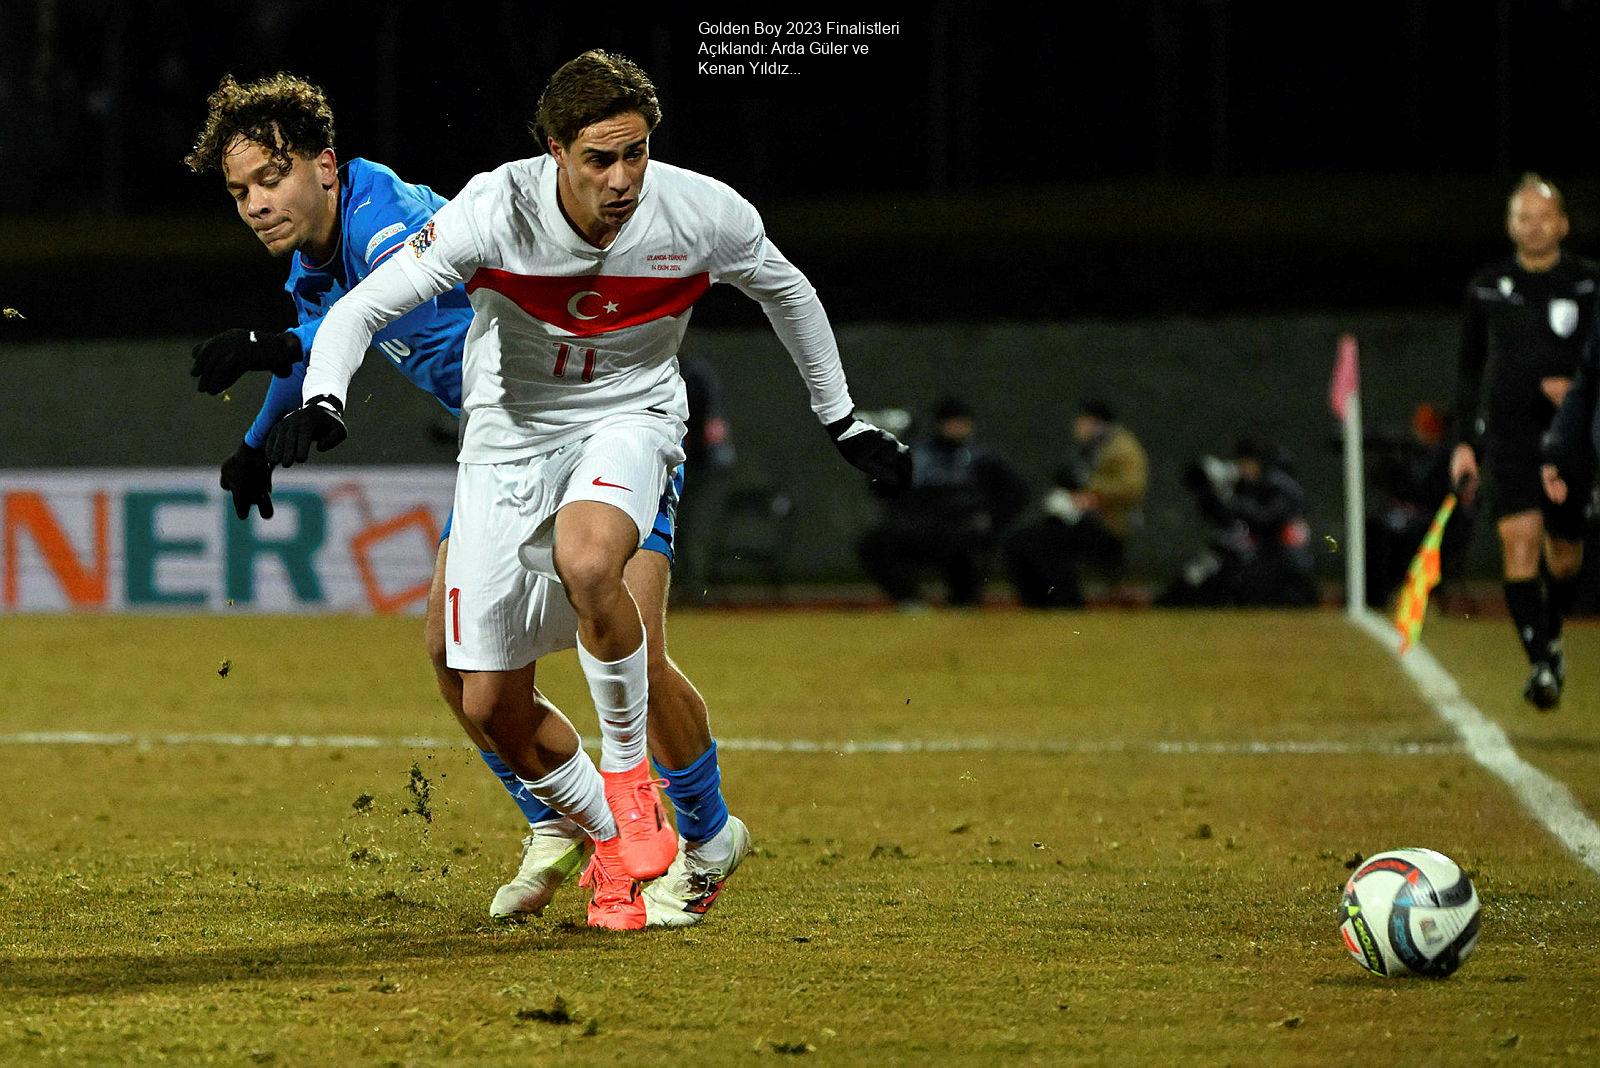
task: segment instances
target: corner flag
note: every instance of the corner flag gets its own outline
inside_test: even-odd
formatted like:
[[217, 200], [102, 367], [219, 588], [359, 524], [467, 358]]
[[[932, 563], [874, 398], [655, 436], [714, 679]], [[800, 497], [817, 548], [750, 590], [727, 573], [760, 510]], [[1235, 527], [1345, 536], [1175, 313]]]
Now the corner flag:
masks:
[[1359, 392], [1359, 374], [1357, 342], [1354, 336], [1348, 333], [1340, 336], [1336, 364], [1330, 384], [1329, 403], [1334, 414], [1341, 420], [1345, 419], [1350, 398]]
[[1446, 496], [1422, 542], [1417, 555], [1410, 565], [1395, 616], [1395, 625], [1400, 634], [1400, 652], [1404, 653], [1419, 640], [1430, 592], [1439, 583], [1441, 575], [1441, 548], [1443, 532], [1457, 502], [1455, 494]]
[[1343, 440], [1346, 521], [1344, 550], [1346, 577], [1346, 608], [1351, 618], [1356, 619], [1365, 613], [1366, 572], [1364, 480], [1357, 340], [1347, 332], [1338, 339], [1336, 362], [1329, 388], [1329, 404], [1339, 421]]

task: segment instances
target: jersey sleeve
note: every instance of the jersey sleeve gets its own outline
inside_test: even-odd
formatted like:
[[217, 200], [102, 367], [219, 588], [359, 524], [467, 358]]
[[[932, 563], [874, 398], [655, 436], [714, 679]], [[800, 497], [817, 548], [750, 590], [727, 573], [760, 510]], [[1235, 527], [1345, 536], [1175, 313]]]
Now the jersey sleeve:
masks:
[[412, 187], [408, 187], [385, 172], [388, 182], [375, 175], [366, 201], [350, 214], [347, 237], [351, 249], [360, 250], [361, 275], [365, 276], [399, 251], [419, 228], [424, 226], [443, 205], [435, 201], [431, 202]]
[[474, 190], [472, 183], [404, 241], [404, 248], [385, 256], [380, 265], [336, 303], [323, 318], [315, 338], [302, 391], [303, 399], [330, 394], [344, 403], [349, 383], [377, 332], [412, 309], [462, 283], [482, 264], [484, 257], [479, 233], [473, 221]]
[[284, 416], [301, 405], [303, 383], [307, 368], [306, 360], [302, 358], [287, 377], [269, 376], [268, 390], [260, 411], [244, 436], [245, 443], [255, 448], [263, 447], [271, 427]]
[[1475, 278], [1468, 284], [1464, 298], [1458, 360], [1456, 411], [1456, 426], [1458, 441], [1474, 445], [1481, 431], [1482, 384], [1487, 358], [1487, 323], [1483, 303], [1477, 292], [1479, 280]]
[[315, 338], [322, 320], [322, 316], [318, 316], [290, 328], [287, 332], [295, 334], [301, 344], [301, 350], [303, 354], [309, 354], [313, 348]]
[[729, 190], [730, 200], [723, 213], [713, 265], [713, 281], [732, 284], [760, 305], [807, 385], [812, 410], [825, 425], [850, 415], [854, 408], [831, 324], [814, 288], [802, 273], [787, 260], [766, 235], [758, 211], [746, 201]]
[[[1543, 461], [1556, 464], [1564, 478], [1575, 480], [1594, 465], [1589, 431], [1594, 417], [1600, 389], [1600, 336], [1591, 328], [1586, 334], [1576, 373], [1566, 394], [1541, 442]], [[1590, 303], [1591, 316], [1600, 314], [1600, 296]]]
[[302, 356], [287, 377], [269, 376], [268, 390], [260, 409], [244, 436], [245, 443], [256, 449], [264, 446], [268, 432], [273, 424], [301, 405], [301, 390], [306, 368], [306, 356], [312, 349], [315, 336], [321, 320], [320, 316], [290, 328], [286, 332], [295, 335], [300, 344]]

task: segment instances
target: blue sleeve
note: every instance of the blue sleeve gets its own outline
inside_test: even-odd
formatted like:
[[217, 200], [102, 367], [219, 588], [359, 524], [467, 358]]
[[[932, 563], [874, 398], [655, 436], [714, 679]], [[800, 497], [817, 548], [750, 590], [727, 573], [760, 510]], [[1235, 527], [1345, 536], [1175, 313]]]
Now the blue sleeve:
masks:
[[287, 379], [270, 375], [268, 391], [259, 412], [244, 437], [246, 444], [259, 449], [264, 445], [267, 433], [273, 425], [285, 415], [301, 406], [301, 388], [306, 371], [306, 359], [311, 351], [314, 339], [321, 321], [320, 315], [286, 331], [299, 339], [303, 355]]
[[472, 309], [460, 287], [415, 308], [377, 334], [374, 339], [374, 348], [415, 385], [433, 395], [447, 411], [458, 416], [461, 403], [462, 358], [465, 338], [472, 319]]
[[357, 278], [363, 278], [401, 247], [416, 230], [429, 220], [444, 202], [428, 189], [407, 185], [388, 169], [364, 160], [355, 160], [350, 164], [352, 179], [358, 181], [350, 198], [355, 205], [346, 218], [346, 247], [353, 256]]
[[301, 359], [286, 379], [274, 375], [270, 376], [269, 388], [261, 409], [244, 437], [245, 443], [256, 448], [263, 447], [269, 429], [285, 415], [301, 406], [301, 390], [306, 371], [306, 361]]
[[[373, 346], [416, 386], [432, 394], [453, 415], [460, 411], [462, 349], [473, 311], [464, 291], [459, 287], [421, 305], [376, 333]], [[348, 232], [351, 252], [356, 254], [355, 273], [362, 278], [390, 258], [446, 201], [425, 187], [407, 185], [386, 169], [361, 160], [365, 182], [360, 206], [352, 212]]]
[[323, 317], [319, 316], [302, 323], [295, 327], [291, 328], [286, 332], [295, 334], [300, 341], [303, 355], [308, 357], [313, 347], [314, 340]]

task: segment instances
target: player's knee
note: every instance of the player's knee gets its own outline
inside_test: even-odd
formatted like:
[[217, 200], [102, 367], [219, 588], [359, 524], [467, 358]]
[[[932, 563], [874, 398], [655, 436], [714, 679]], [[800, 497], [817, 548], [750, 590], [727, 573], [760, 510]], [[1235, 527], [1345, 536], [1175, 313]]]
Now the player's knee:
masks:
[[616, 592], [622, 586], [623, 562], [598, 547], [578, 546], [563, 553], [558, 545], [555, 563], [557, 571], [575, 605], [582, 609], [586, 603], [592, 604]]
[[1581, 548], [1575, 551], [1553, 551], [1548, 556], [1548, 565], [1551, 576], [1556, 579], [1561, 580], [1571, 579], [1577, 575], [1581, 569], [1582, 563], [1582, 553]]

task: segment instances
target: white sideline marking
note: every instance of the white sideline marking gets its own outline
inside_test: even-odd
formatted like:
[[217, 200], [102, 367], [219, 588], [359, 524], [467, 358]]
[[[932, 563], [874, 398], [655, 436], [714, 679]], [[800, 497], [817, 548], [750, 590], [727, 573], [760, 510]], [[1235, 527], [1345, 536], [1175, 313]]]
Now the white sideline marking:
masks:
[[1399, 653], [1399, 635], [1390, 621], [1368, 610], [1353, 618], [1377, 641], [1391, 651], [1438, 715], [1454, 728], [1472, 759], [1507, 784], [1527, 811], [1593, 872], [1600, 875], [1600, 828], [1592, 821], [1566, 785], [1524, 761], [1515, 751], [1504, 731], [1465, 698], [1456, 682], [1424, 646], [1416, 645], [1402, 657]]
[[[1409, 756], [1460, 753], [1461, 745], [1451, 742], [1353, 743], [1328, 740], [1213, 742], [1172, 740], [1142, 741], [1039, 741], [974, 738], [883, 740], [835, 740], [727, 738], [718, 740], [719, 750], [783, 753], [898, 754], [974, 752], [1059, 755], [1142, 753], [1165, 755], [1353, 755]], [[441, 749], [470, 747], [463, 739], [413, 736], [181, 733], [144, 734], [71, 731], [38, 731], [0, 734], [0, 745], [93, 746], [130, 746], [142, 749], [199, 745], [260, 748], [401, 749]]]

